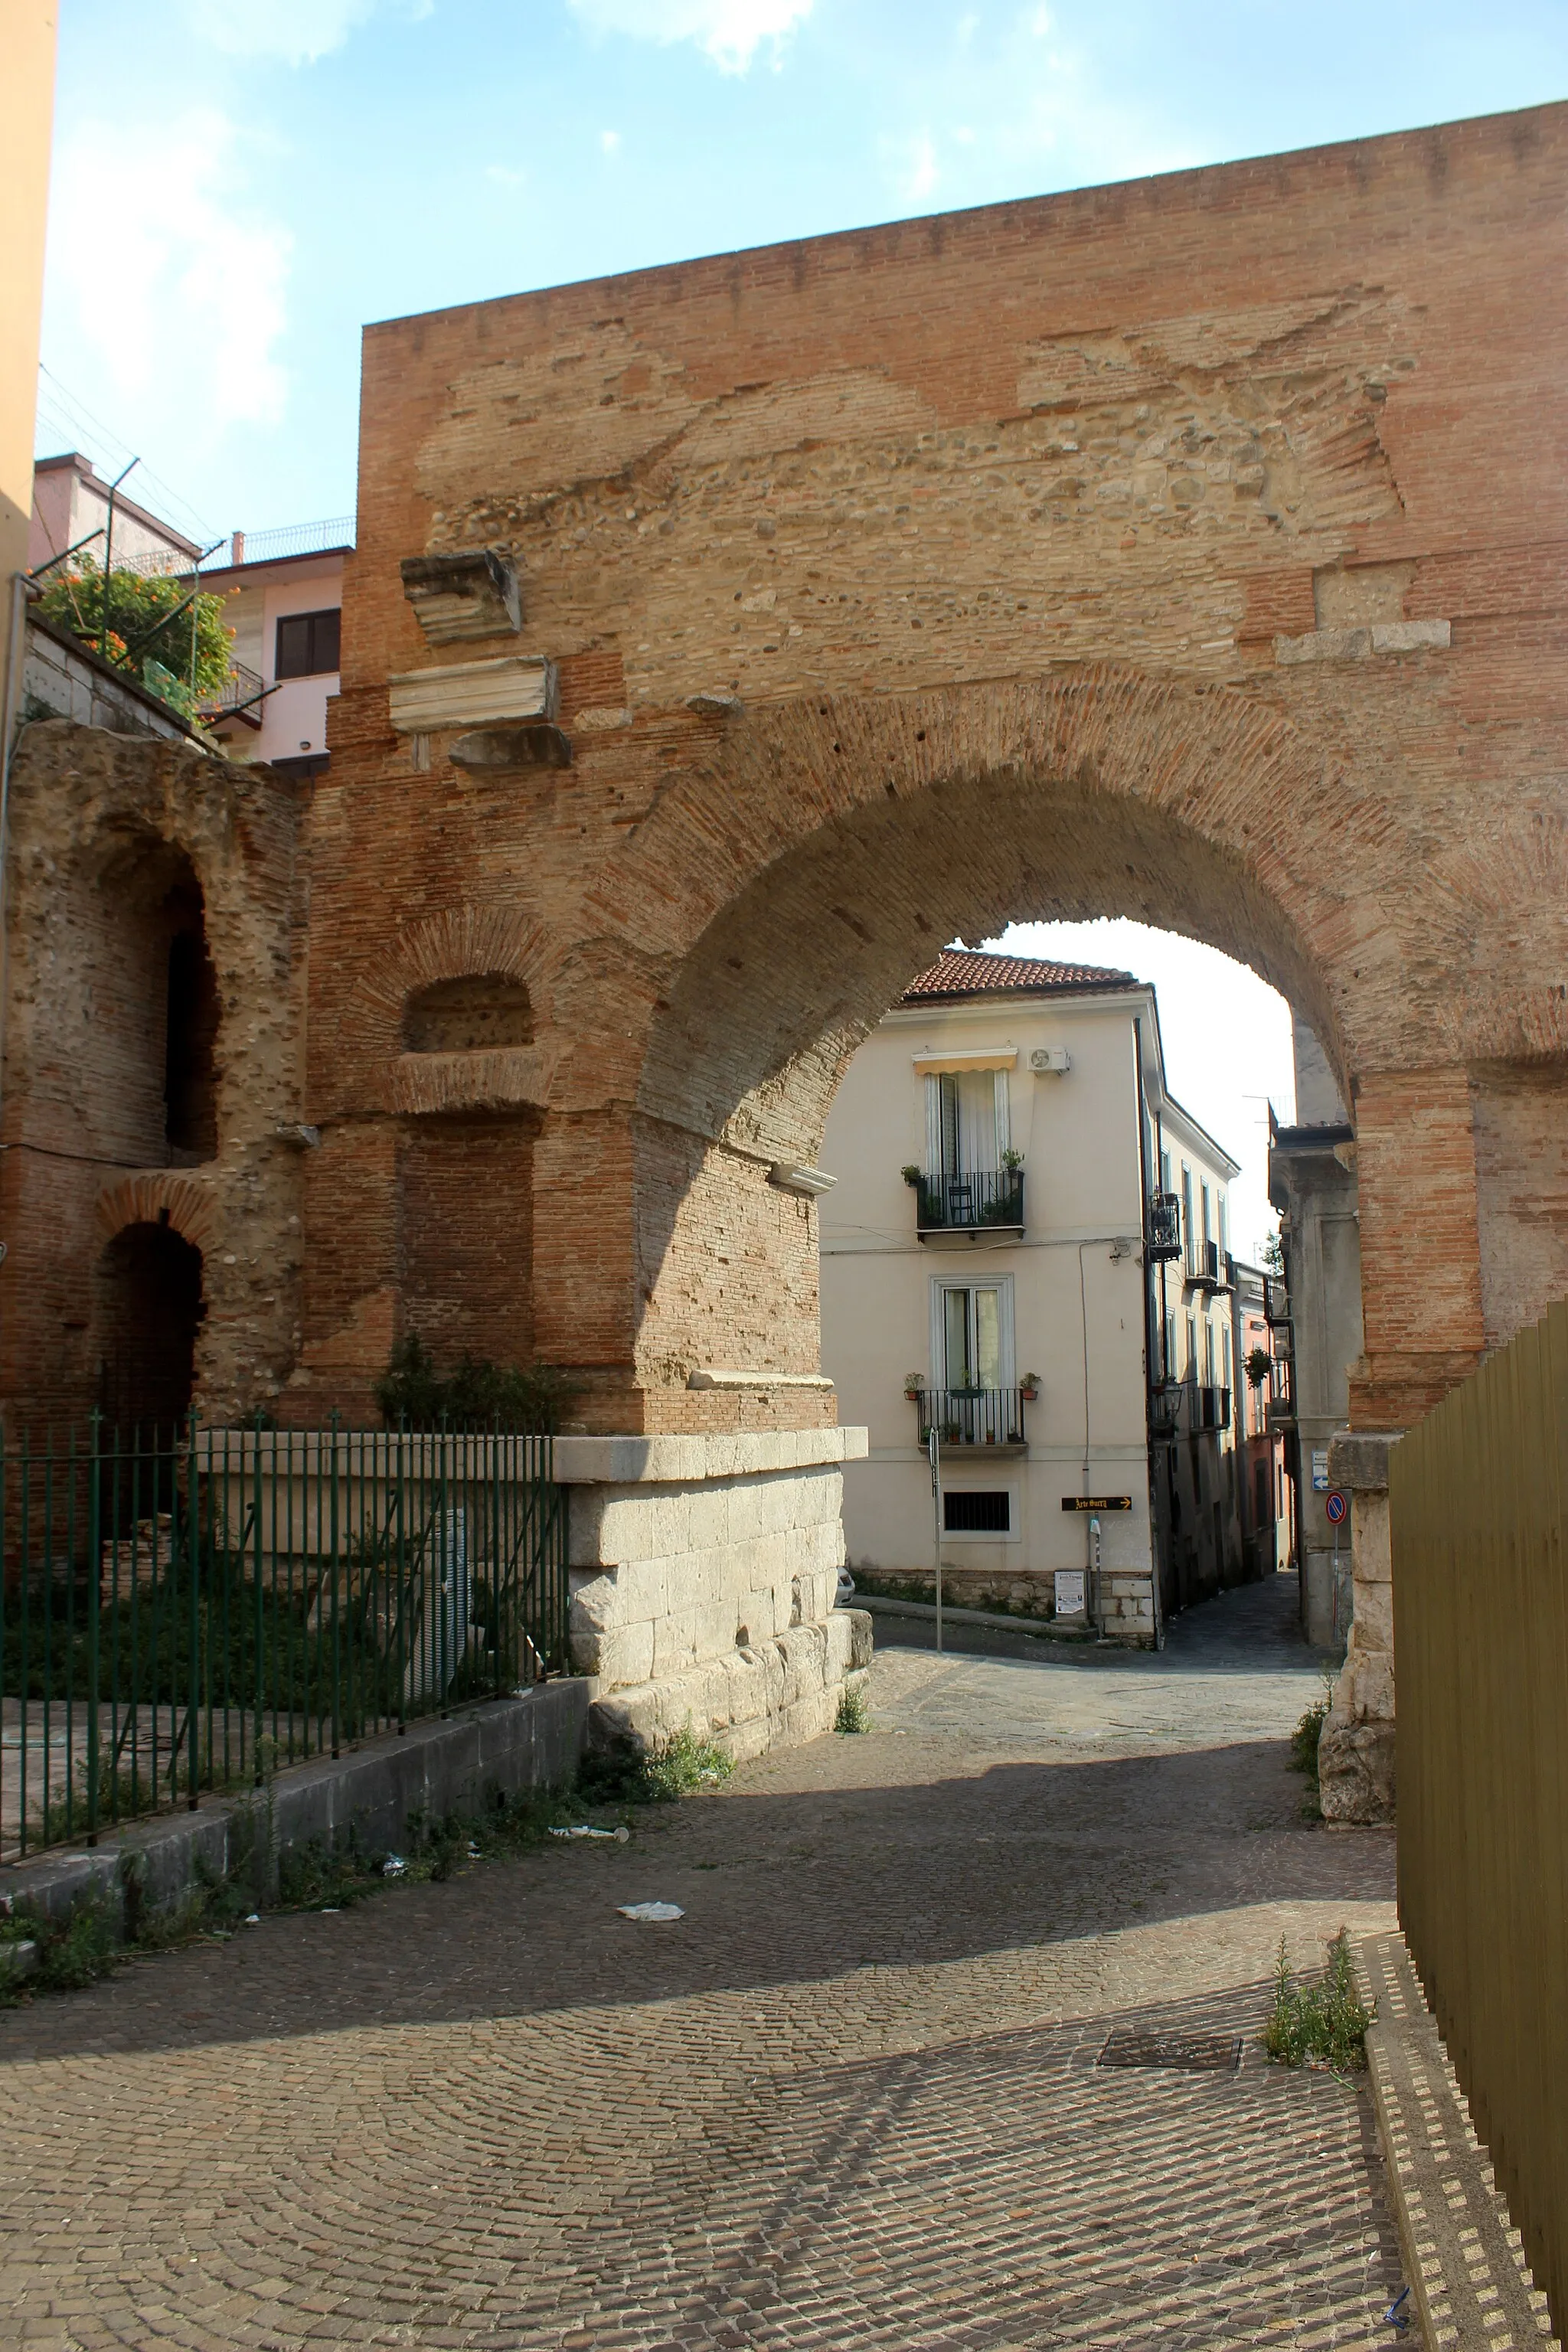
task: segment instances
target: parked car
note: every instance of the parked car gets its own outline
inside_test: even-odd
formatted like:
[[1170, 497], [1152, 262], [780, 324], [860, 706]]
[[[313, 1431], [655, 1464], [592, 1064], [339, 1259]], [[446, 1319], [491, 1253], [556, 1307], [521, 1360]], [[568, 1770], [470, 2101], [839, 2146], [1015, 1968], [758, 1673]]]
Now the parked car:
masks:
[[836, 1595], [836, 1606], [847, 1607], [852, 1604], [856, 1591], [854, 1580], [847, 1567], [841, 1567], [838, 1572], [837, 1586]]

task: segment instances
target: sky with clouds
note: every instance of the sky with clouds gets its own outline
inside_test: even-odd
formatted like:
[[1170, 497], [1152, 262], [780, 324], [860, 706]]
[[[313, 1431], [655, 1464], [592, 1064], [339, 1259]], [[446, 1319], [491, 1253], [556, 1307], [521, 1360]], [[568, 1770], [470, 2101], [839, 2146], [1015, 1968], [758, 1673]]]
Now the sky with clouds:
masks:
[[[1563, 0], [1320, 0], [1310, 10], [1274, 0], [62, 0], [39, 449], [83, 448], [103, 466], [139, 455], [138, 494], [193, 531], [255, 530], [345, 513], [353, 507], [359, 328], [363, 321], [760, 243], [1539, 103], [1568, 95], [1568, 8]], [[1173, 1087], [1249, 1167], [1238, 1241], [1267, 1223], [1257, 1145], [1260, 1092], [1289, 1103], [1289, 1020], [1278, 998], [1212, 951], [1110, 926], [1079, 950], [1157, 981]]]

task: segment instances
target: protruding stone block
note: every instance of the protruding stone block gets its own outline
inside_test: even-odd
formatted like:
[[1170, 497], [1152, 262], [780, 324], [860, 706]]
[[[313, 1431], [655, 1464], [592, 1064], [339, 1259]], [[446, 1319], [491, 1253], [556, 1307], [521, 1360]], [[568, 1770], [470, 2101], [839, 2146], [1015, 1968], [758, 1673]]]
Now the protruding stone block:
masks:
[[437, 646], [519, 632], [523, 614], [519, 583], [512, 562], [492, 548], [479, 548], [404, 559], [400, 566], [405, 593], [430, 645]]

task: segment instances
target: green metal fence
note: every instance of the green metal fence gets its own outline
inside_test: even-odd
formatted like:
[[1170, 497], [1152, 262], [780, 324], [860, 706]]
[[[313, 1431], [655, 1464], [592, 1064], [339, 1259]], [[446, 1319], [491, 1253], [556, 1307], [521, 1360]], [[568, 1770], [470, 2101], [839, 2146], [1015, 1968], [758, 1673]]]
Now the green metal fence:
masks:
[[1397, 1670], [1398, 1879], [1400, 1919], [1418, 1973], [1560, 2337], [1568, 2328], [1568, 1306], [1559, 1306], [1487, 1362], [1398, 1444], [1391, 1455], [1390, 1502]]
[[201, 1427], [111, 1429], [97, 1417], [82, 1430], [33, 1434], [0, 1452], [4, 1575], [0, 1603], [0, 1859], [63, 1842], [87, 1843], [119, 1822], [343, 1747], [464, 1702], [510, 1694], [568, 1667], [565, 1495], [552, 1481], [550, 1438], [498, 1429], [426, 1432]]

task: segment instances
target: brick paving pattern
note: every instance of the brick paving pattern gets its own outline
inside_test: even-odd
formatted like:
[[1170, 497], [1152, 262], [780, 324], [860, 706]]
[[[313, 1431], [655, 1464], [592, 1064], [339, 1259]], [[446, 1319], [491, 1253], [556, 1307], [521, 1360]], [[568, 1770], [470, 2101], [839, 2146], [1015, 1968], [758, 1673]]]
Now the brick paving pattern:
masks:
[[[1294, 1584], [1277, 1579], [1188, 1614], [1162, 1657], [1068, 1653], [966, 1628], [964, 1654], [940, 1659], [883, 1621], [868, 1738], [832, 1738], [742, 1767], [722, 1792], [640, 1817], [629, 1846], [564, 1845], [440, 1885], [399, 1888], [356, 1913], [276, 1917], [230, 1942], [139, 1963], [88, 1993], [39, 2002], [0, 2018], [0, 2341], [37, 2347], [404, 2345], [572, 2352], [858, 2346], [1005, 2352], [1037, 2347], [1325, 2347], [1368, 2341], [1401, 2281], [1365, 2089], [1265, 2065], [1256, 2038], [1279, 1935], [1307, 1958], [1343, 1923], [1358, 1935], [1392, 1925], [1390, 1833], [1307, 1828], [1282, 1739], [1316, 1688], [1312, 1658], [1288, 1638]], [[1109, 2034], [1246, 2036], [1239, 2071], [1099, 2065]], [[615, 1906], [653, 1895], [686, 1907], [678, 1926], [635, 1927]]]

